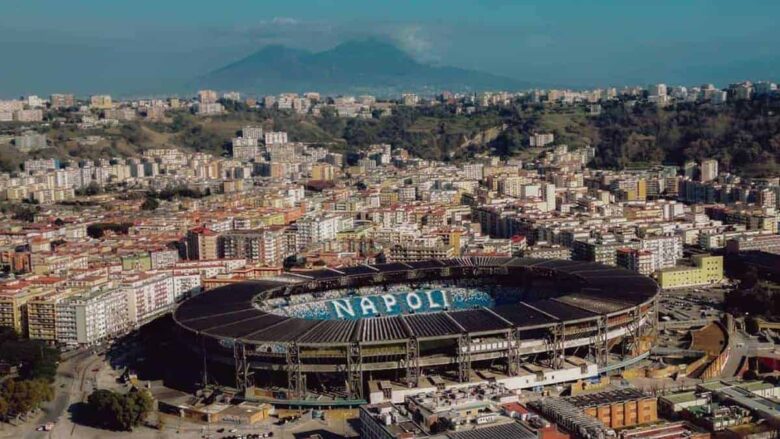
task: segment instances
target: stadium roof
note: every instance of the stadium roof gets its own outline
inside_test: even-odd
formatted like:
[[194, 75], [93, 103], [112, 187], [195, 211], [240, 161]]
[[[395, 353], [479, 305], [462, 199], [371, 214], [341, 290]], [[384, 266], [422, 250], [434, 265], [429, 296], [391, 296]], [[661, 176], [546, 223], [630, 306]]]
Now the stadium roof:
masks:
[[372, 276], [378, 273], [396, 272], [416, 269], [435, 270], [447, 267], [506, 267], [545, 275], [543, 282], [561, 290], [558, 297], [487, 308], [366, 318], [358, 320], [321, 320], [290, 317], [271, 313], [254, 306], [257, 296], [279, 290], [278, 294], [288, 294], [285, 289], [295, 285], [287, 282], [268, 280], [249, 281], [218, 288], [201, 294], [182, 303], [174, 313], [175, 320], [186, 329], [213, 337], [243, 340], [250, 343], [273, 342], [295, 342], [309, 344], [381, 343], [417, 338], [454, 337], [466, 332], [475, 333], [502, 332], [514, 327], [530, 328], [597, 317], [601, 314], [619, 311], [645, 302], [657, 294], [658, 286], [653, 280], [626, 270], [587, 262], [534, 259], [478, 257], [403, 263], [383, 264], [316, 270], [303, 273], [302, 284], [308, 279], [315, 281], [330, 281], [343, 277]]

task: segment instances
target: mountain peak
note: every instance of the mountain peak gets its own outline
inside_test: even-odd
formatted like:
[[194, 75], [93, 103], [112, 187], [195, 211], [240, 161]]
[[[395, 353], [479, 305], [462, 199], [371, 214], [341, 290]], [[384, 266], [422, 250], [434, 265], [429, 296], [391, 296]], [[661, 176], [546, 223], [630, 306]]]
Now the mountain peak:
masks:
[[409, 57], [405, 52], [395, 45], [388, 41], [377, 38], [371, 37], [369, 38], [345, 41], [339, 44], [330, 50], [330, 52], [339, 52], [346, 51], [350, 52], [371, 51], [379, 51], [389, 53], [393, 53]]
[[485, 73], [446, 67], [435, 67], [421, 63], [392, 43], [375, 37], [357, 40], [345, 41], [330, 49], [315, 53], [279, 45], [269, 45], [246, 57], [210, 73], [203, 78], [200, 85], [214, 88], [236, 90], [254, 93], [277, 93], [283, 91], [304, 91], [313, 89], [327, 93], [361, 93], [394, 94], [405, 91], [473, 90], [501, 88], [506, 89], [527, 88], [528, 85], [509, 79]]

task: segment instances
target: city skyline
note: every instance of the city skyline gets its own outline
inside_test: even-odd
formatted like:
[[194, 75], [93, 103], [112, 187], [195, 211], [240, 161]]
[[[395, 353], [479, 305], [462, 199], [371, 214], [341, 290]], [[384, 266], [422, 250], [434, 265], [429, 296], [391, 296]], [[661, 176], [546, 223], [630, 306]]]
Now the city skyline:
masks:
[[203, 2], [167, 2], [162, 5], [149, 2], [122, 2], [107, 4], [83, 0], [64, 4], [47, 1], [6, 4], [0, 22], [0, 47], [12, 61], [0, 84], [0, 95], [7, 97], [36, 93], [45, 94], [66, 90], [80, 94], [110, 93], [122, 96], [189, 92], [191, 80], [273, 44], [321, 52], [352, 39], [379, 38], [392, 42], [421, 62], [484, 71], [518, 80], [559, 87], [621, 86], [661, 82], [687, 85], [710, 82], [720, 85], [741, 80], [762, 78], [773, 79], [779, 63], [773, 52], [779, 37], [772, 30], [780, 5], [762, 1], [751, 1], [741, 9], [721, 14], [730, 4], [722, 1], [658, 2], [647, 4], [556, 2], [540, 6], [527, 2], [447, 2], [428, 2], [412, 4], [381, 2], [365, 5], [358, 2], [290, 2], [268, 5], [242, 1], [219, 9]]

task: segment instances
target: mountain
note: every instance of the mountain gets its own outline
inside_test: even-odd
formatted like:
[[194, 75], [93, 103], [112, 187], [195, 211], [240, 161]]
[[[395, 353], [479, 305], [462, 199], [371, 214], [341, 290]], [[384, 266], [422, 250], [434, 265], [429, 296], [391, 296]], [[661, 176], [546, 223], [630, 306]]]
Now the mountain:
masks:
[[408, 91], [412, 92], [449, 90], [454, 91], [473, 91], [493, 89], [516, 90], [531, 88], [532, 84], [483, 72], [451, 67], [433, 66], [419, 62], [392, 44], [374, 39], [344, 42], [331, 49], [316, 53], [277, 45], [267, 46], [253, 54], [209, 73], [197, 81], [198, 86], [227, 90], [266, 93], [318, 91], [329, 93], [355, 93], [392, 94]]

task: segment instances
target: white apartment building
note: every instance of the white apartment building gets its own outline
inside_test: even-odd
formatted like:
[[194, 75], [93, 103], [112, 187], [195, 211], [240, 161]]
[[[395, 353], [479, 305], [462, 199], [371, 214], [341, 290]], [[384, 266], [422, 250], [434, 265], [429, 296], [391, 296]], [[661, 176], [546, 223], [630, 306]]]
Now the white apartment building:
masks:
[[484, 165], [480, 163], [478, 164], [465, 164], [463, 167], [463, 173], [465, 178], [469, 180], [481, 180], [484, 176]]
[[713, 159], [709, 159], [707, 160], [703, 160], [701, 164], [701, 181], [706, 182], [711, 181], [717, 179], [718, 175], [718, 161]]
[[213, 277], [219, 274], [224, 274], [244, 267], [248, 264], [245, 258], [238, 258], [236, 259], [198, 260], [190, 261], [180, 261], [174, 265], [173, 272], [175, 276], [198, 275], [201, 279]]
[[554, 133], [535, 133], [530, 136], [529, 141], [529, 146], [534, 147], [541, 147], [545, 146], [554, 142]]
[[164, 250], [150, 251], [151, 267], [153, 269], [159, 269], [171, 267], [179, 260], [179, 255], [177, 250], [171, 249], [162, 249]]
[[264, 131], [262, 127], [252, 126], [246, 126], [242, 128], [242, 137], [246, 138], [259, 140], [260, 139], [264, 139]]
[[672, 236], [661, 236], [645, 238], [640, 240], [640, 250], [651, 250], [653, 257], [653, 268], [660, 269], [674, 267], [677, 261], [683, 257], [683, 247], [682, 238], [677, 235]]
[[198, 99], [201, 104], [209, 104], [216, 103], [218, 99], [218, 95], [216, 91], [212, 90], [200, 90], [198, 93]]
[[515, 176], [507, 177], [499, 180], [498, 185], [499, 192], [504, 195], [511, 197], [519, 197], [522, 195], [522, 191], [525, 180], [523, 177]]
[[315, 242], [325, 241], [335, 239], [336, 235], [341, 229], [342, 222], [340, 217], [333, 215], [327, 215], [329, 216], [304, 218], [296, 222], [297, 226], [298, 242], [300, 246], [305, 246]]
[[56, 170], [59, 166], [58, 160], [54, 159], [34, 159], [30, 160], [26, 160], [24, 163], [24, 170], [28, 173], [43, 171]]
[[174, 271], [173, 276], [174, 299], [177, 300], [187, 295], [195, 295], [201, 292], [202, 288], [202, 279], [199, 273], [178, 273]]
[[128, 297], [130, 320], [135, 324], [141, 325], [166, 312], [175, 304], [173, 277], [167, 273], [139, 273], [127, 277], [122, 280], [121, 287]]
[[43, 120], [43, 113], [41, 109], [27, 109], [25, 110], [19, 110], [14, 113], [14, 120], [21, 122], [39, 122]]
[[416, 200], [416, 188], [413, 186], [405, 186], [398, 189], [399, 194], [399, 201], [404, 202], [408, 202]]
[[556, 201], [556, 185], [551, 183], [544, 183], [544, 198], [547, 208], [547, 212], [555, 211], [557, 206]]
[[100, 289], [70, 296], [55, 304], [55, 331], [57, 343], [68, 346], [85, 345], [91, 345], [111, 337], [116, 336], [132, 329], [133, 325], [130, 319], [127, 294], [120, 289], [111, 287], [106, 289]]
[[[48, 147], [47, 138], [45, 134], [43, 134], [32, 132], [26, 132], [21, 135], [14, 138], [14, 144], [15, 148], [23, 152], [27, 152], [38, 149], [44, 149]], [[27, 167], [25, 167], [25, 171], [28, 171]]]
[[85, 297], [76, 297], [73, 303], [75, 311], [78, 344], [91, 344], [122, 333], [127, 331], [133, 327], [130, 317], [127, 295], [119, 289], [97, 292]]
[[217, 115], [224, 114], [225, 110], [223, 105], [219, 103], [199, 103], [197, 107], [197, 114], [202, 116]]
[[285, 144], [288, 143], [288, 136], [286, 132], [277, 132], [272, 131], [264, 133], [264, 143], [267, 145]]

